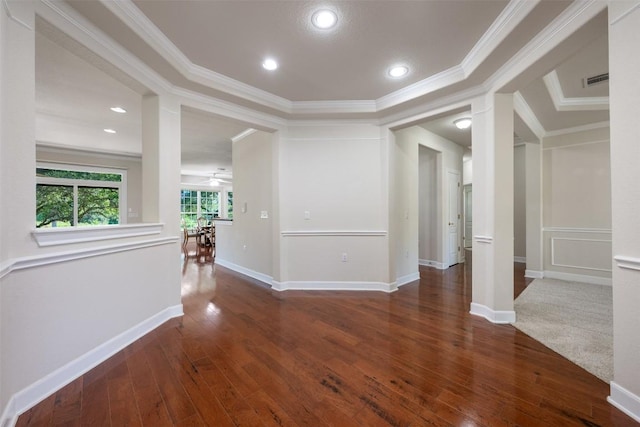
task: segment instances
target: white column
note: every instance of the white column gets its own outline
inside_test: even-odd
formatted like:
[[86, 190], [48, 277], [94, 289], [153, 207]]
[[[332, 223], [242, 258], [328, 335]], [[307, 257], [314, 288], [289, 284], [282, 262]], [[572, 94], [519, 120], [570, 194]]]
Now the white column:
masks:
[[514, 208], [513, 187], [513, 94], [489, 94], [473, 100], [472, 107], [473, 119], [472, 140], [474, 176], [473, 181], [473, 216], [474, 236], [472, 256], [473, 260], [473, 280], [471, 314], [482, 316], [495, 323], [509, 323], [515, 321], [515, 313], [513, 309], [513, 269], [514, 249], [513, 212]]
[[542, 173], [541, 154], [541, 147], [540, 143], [531, 143], [527, 142], [525, 146], [526, 166], [525, 190], [526, 194], [526, 266], [525, 277], [534, 278], [541, 278], [543, 275], [542, 252], [542, 203], [541, 180]]
[[143, 222], [157, 222], [164, 223], [163, 234], [170, 235], [178, 235], [180, 231], [180, 165], [181, 159], [180, 104], [174, 97], [166, 95], [159, 96], [154, 95], [144, 97], [142, 105], [142, 138], [143, 142], [142, 169], [143, 216]]
[[640, 43], [640, 1], [609, 1], [609, 52], [610, 94], [611, 157], [612, 211], [613, 269], [612, 275], [613, 287], [614, 378], [611, 384], [610, 402], [640, 422], [640, 332], [640, 247], [640, 222], [638, 218], [640, 211], [640, 129], [637, 122], [640, 115], [640, 79], [640, 57], [637, 50]]
[[0, 88], [0, 196], [2, 200], [0, 207], [0, 261], [27, 255], [35, 245], [31, 239], [30, 231], [35, 227], [35, 45], [35, 15], [33, 2], [6, 1], [0, 9], [1, 21], [0, 45], [1, 53]]

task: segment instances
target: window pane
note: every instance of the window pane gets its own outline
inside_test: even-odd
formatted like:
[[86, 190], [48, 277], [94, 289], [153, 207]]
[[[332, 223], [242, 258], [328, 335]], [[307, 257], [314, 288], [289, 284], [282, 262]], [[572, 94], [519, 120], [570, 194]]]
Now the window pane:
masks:
[[233, 217], [233, 192], [228, 192], [227, 195], [227, 218], [232, 219]]
[[181, 190], [181, 213], [190, 213], [197, 214], [197, 191], [187, 190]]
[[200, 205], [201, 211], [201, 215], [210, 221], [214, 217], [219, 217], [219, 192], [211, 192], [201, 191], [201, 200]]
[[79, 225], [96, 225], [119, 224], [119, 195], [118, 189], [93, 187], [78, 187], [78, 221]]
[[73, 186], [50, 185], [38, 184], [36, 187], [36, 228], [61, 227], [68, 227], [73, 225]]
[[36, 168], [36, 176], [43, 177], [49, 177], [73, 179], [102, 181], [121, 182], [122, 180], [122, 175], [120, 174], [76, 171], [40, 168]]

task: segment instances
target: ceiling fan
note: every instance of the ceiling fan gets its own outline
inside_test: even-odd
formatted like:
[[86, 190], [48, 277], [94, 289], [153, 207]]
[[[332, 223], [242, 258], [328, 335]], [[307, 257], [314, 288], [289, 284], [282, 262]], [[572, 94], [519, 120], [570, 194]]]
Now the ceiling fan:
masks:
[[212, 173], [210, 177], [207, 179], [198, 184], [202, 184], [212, 186], [218, 186], [222, 184], [220, 183], [231, 184], [232, 182], [232, 175], [228, 174]]

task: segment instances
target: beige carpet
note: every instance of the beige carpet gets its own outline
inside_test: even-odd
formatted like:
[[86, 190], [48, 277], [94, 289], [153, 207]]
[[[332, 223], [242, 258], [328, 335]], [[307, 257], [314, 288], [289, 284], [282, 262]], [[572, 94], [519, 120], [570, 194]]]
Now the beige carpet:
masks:
[[535, 279], [521, 294], [515, 301], [516, 321], [513, 326], [575, 363], [609, 384], [613, 377], [613, 334], [612, 311], [612, 290], [610, 286], [595, 285], [550, 279]]

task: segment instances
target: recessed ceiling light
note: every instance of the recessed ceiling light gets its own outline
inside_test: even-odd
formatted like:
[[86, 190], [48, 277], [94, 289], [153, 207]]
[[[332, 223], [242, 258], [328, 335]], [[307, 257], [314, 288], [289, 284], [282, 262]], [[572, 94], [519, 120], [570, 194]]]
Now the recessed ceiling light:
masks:
[[455, 126], [459, 129], [466, 129], [470, 127], [472, 123], [472, 119], [468, 117], [458, 119], [454, 121]]
[[126, 113], [126, 110], [124, 108], [117, 106], [115, 107], [111, 107], [110, 110], [117, 113]]
[[117, 132], [114, 129], [106, 128], [102, 130], [107, 133], [114, 134]]
[[393, 78], [399, 78], [404, 76], [409, 73], [409, 69], [407, 66], [403, 65], [398, 65], [390, 68], [388, 72], [389, 76]]
[[268, 58], [269, 59], [265, 59], [262, 65], [265, 69], [270, 71], [275, 70], [278, 68], [278, 64], [277, 63], [274, 59]]
[[315, 12], [312, 16], [312, 22], [314, 26], [320, 29], [327, 29], [331, 28], [336, 25], [337, 21], [337, 14], [330, 10], [326, 9], [322, 9]]

